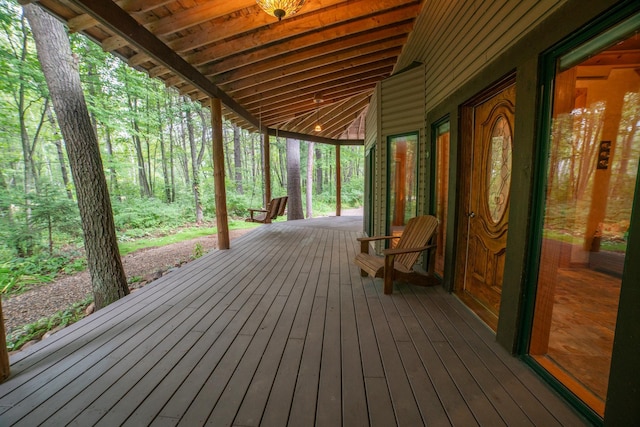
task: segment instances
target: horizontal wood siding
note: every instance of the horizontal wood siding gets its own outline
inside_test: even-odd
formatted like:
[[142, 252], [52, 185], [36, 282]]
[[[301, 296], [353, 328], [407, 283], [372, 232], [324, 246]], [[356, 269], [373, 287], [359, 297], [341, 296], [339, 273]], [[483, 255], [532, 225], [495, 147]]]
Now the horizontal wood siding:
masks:
[[364, 139], [365, 150], [367, 151], [376, 144], [378, 133], [378, 122], [377, 118], [378, 114], [378, 110], [377, 99], [379, 91], [378, 92], [379, 85], [372, 95], [371, 99], [365, 118], [365, 141]]
[[[419, 209], [423, 206], [423, 199], [425, 195], [425, 178], [426, 174], [425, 147], [425, 113], [424, 80], [425, 68], [421, 65], [390, 77], [383, 81], [380, 86], [381, 136], [379, 143], [380, 151], [379, 162], [381, 170], [378, 193], [380, 197], [379, 205], [381, 209], [380, 215], [376, 219], [378, 223], [377, 234], [381, 235], [386, 233], [387, 197], [387, 140], [390, 136], [414, 132], [419, 132], [418, 177], [418, 187]], [[382, 250], [383, 242], [378, 242], [377, 250]]]
[[406, 67], [416, 60], [424, 63], [427, 71], [425, 85], [426, 112], [431, 109], [479, 72], [488, 64], [517, 41], [565, 2], [554, 0], [493, 1], [436, 0], [425, 3], [423, 12], [419, 17], [414, 30], [396, 68]]
[[388, 136], [406, 133], [421, 130], [424, 126], [424, 68], [420, 66], [391, 77], [383, 81], [381, 85], [382, 119], [382, 135], [385, 143]]

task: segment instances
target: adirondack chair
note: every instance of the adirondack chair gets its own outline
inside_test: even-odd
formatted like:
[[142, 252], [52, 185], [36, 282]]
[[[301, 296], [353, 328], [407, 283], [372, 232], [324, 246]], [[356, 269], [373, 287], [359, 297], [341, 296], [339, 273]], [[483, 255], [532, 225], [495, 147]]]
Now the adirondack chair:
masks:
[[[430, 244], [438, 224], [438, 219], [430, 215], [426, 215], [410, 218], [401, 236], [379, 236], [358, 238], [361, 244], [361, 252], [356, 256], [354, 263], [360, 267], [362, 276], [384, 277], [384, 294], [392, 294], [394, 280], [404, 280], [412, 284], [431, 285], [437, 283], [433, 275], [433, 262], [430, 261], [428, 276], [416, 272], [412, 269], [422, 251], [434, 249], [436, 244]], [[399, 239], [395, 248], [383, 250], [384, 257], [369, 254], [369, 244], [373, 241], [395, 239]]]
[[277, 217], [282, 198], [273, 198], [267, 205], [265, 209], [249, 209], [250, 217], [244, 221], [248, 222], [269, 223]]

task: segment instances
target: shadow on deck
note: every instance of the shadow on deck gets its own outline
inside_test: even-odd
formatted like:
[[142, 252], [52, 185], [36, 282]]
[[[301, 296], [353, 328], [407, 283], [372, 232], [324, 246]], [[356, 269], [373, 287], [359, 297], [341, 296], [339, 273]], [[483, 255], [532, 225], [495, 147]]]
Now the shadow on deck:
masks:
[[438, 288], [397, 287], [393, 296], [383, 296], [381, 279], [362, 278], [351, 261], [358, 249], [355, 238], [361, 235], [361, 217], [335, 217], [264, 225], [232, 242], [231, 250], [211, 252], [12, 358], [12, 377], [0, 387], [0, 425], [170, 425], [300, 426], [415, 425], [458, 426], [584, 425], [583, 421], [526, 367], [496, 344], [494, 335], [453, 296]]

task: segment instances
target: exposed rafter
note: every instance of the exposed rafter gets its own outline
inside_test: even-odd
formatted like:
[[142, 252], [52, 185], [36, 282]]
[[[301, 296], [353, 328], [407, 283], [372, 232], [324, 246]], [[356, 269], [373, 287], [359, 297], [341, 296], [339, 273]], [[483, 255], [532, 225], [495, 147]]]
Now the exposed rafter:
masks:
[[[210, 96], [222, 100], [224, 117], [250, 131], [276, 127], [279, 135], [332, 144], [361, 144], [364, 137], [363, 112], [377, 83], [391, 74], [425, 0], [307, 0], [298, 13], [279, 22], [267, 14], [252, 0], [217, 1], [201, 0], [38, 0], [39, 4], [66, 22], [71, 31], [82, 32], [138, 69], [142, 70], [192, 99], [207, 103]], [[313, 115], [322, 114], [323, 130], [314, 132]], [[325, 101], [319, 109], [312, 99], [319, 94]]]

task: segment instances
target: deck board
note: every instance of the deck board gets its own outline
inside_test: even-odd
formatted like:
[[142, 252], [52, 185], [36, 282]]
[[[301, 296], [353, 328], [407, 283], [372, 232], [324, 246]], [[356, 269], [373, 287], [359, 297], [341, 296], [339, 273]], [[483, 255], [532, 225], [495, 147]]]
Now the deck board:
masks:
[[498, 346], [493, 335], [458, 299], [439, 288], [420, 288], [398, 284], [393, 295], [383, 295], [381, 279], [362, 278], [351, 261], [359, 249], [361, 219], [344, 217], [266, 224], [233, 241], [229, 251], [214, 251], [182, 267], [12, 358], [12, 377], [0, 387], [0, 425], [157, 426], [233, 425], [239, 427], [260, 426], [363, 425], [482, 425], [587, 425], [521, 362]]

